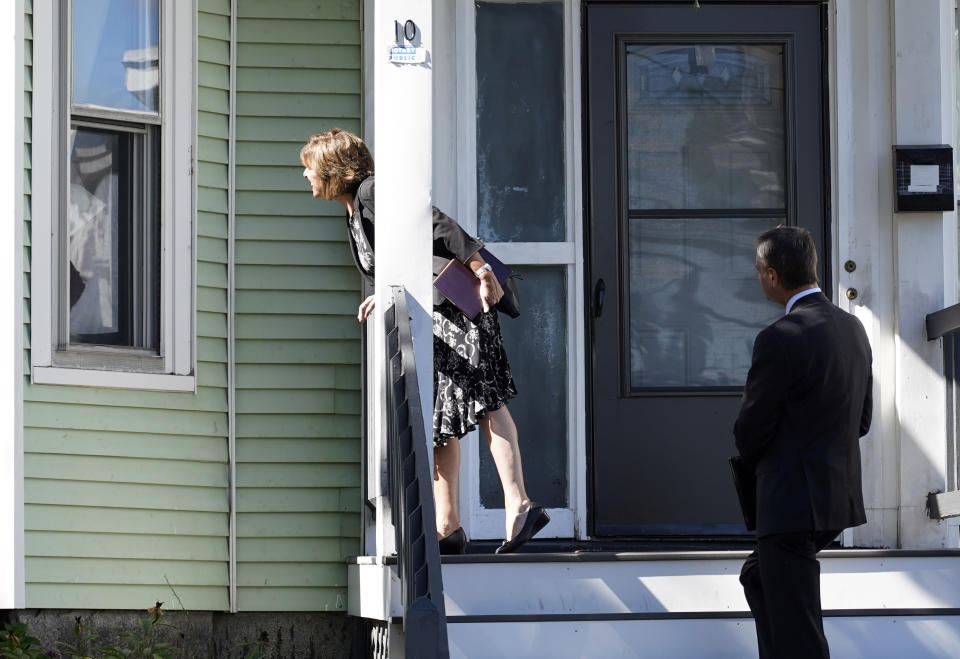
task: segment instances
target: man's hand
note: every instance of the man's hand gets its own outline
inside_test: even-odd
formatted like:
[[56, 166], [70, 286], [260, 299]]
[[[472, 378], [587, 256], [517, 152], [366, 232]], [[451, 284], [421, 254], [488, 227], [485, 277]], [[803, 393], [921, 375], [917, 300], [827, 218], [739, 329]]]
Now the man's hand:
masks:
[[491, 270], [480, 274], [480, 295], [483, 306], [483, 311], [487, 312], [495, 306], [503, 296], [503, 291], [500, 284], [495, 275]]
[[375, 306], [375, 296], [370, 294], [359, 306], [357, 320], [361, 323], [369, 317]]

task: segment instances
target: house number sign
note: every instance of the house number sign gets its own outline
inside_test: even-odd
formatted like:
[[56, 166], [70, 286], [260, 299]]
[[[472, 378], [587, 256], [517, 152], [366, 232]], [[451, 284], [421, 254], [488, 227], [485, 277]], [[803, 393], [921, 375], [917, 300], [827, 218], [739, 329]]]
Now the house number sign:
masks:
[[426, 62], [427, 56], [427, 50], [421, 46], [421, 31], [414, 21], [408, 20], [402, 23], [395, 19], [395, 45], [390, 48], [389, 55], [389, 62], [397, 64], [421, 64]]

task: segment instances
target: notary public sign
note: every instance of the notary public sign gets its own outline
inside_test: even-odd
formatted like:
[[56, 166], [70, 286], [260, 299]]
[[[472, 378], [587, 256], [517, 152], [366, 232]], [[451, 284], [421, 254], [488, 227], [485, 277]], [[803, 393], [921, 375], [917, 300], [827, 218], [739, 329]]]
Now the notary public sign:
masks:
[[389, 60], [391, 63], [406, 64], [418, 64], [426, 62], [426, 56], [427, 52], [425, 48], [409, 46], [393, 46], [389, 52]]

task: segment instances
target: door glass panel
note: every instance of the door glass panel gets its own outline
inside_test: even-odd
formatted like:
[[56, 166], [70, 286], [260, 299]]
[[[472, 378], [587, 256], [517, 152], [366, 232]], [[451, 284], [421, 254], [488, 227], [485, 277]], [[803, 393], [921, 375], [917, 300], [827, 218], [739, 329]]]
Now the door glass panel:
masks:
[[73, 23], [72, 37], [73, 49], [73, 104], [155, 113], [159, 110], [159, 0], [75, 0], [72, 7]]
[[662, 219], [647, 218], [629, 220], [629, 292], [630, 380], [632, 388], [743, 386], [750, 363], [753, 341], [758, 331], [783, 311], [764, 299], [754, 270], [754, 239], [765, 230], [782, 223], [782, 218]]
[[[506, 349], [519, 395], [508, 404], [517, 427], [523, 459], [526, 490], [539, 503], [546, 506], [564, 508], [568, 506], [567, 467], [568, 426], [567, 403], [568, 336], [567, 323], [567, 266], [511, 266], [523, 279], [517, 283], [524, 311], [518, 318], [512, 319], [501, 314], [500, 323]], [[503, 494], [495, 466], [487, 447], [480, 447], [480, 494], [482, 506], [486, 508], [503, 508]]]
[[476, 2], [476, 58], [477, 92], [476, 118], [478, 235], [484, 240], [494, 242], [549, 242], [566, 240], [564, 146], [564, 83], [563, 4], [559, 2], [524, 3]]
[[645, 44], [626, 47], [626, 83], [629, 183], [629, 205], [631, 209], [682, 209], [783, 208], [785, 204], [784, 103], [782, 45], [698, 44]]

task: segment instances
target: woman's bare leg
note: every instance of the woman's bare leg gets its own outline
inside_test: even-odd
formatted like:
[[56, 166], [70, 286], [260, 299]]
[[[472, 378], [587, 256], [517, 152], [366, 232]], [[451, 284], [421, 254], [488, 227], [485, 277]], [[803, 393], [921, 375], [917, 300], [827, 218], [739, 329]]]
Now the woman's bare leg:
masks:
[[442, 539], [460, 527], [459, 510], [459, 479], [460, 457], [460, 440], [451, 437], [445, 447], [434, 448], [434, 496], [436, 512], [436, 523], [438, 539]]
[[508, 540], [513, 538], [522, 526], [526, 513], [531, 507], [524, 485], [521, 458], [516, 427], [506, 405], [494, 411], [488, 412], [480, 419], [480, 427], [487, 441], [499, 475], [504, 493], [505, 521], [505, 536]]

